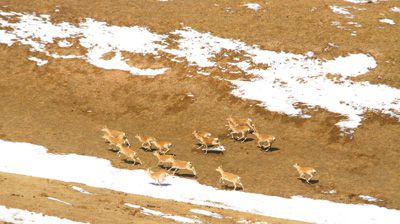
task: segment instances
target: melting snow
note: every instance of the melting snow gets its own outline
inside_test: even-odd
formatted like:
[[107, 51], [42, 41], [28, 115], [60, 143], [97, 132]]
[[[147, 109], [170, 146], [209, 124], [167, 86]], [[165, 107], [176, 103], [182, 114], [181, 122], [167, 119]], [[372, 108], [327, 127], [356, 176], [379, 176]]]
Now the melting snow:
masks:
[[359, 195], [359, 199], [360, 198], [367, 201], [372, 202], [383, 201], [379, 199], [371, 196], [365, 195]]
[[196, 209], [190, 209], [190, 212], [203, 215], [206, 216], [207, 216], [219, 219], [223, 219], [224, 217], [221, 215], [217, 213], [211, 212], [206, 210]]
[[61, 40], [63, 41], [59, 41], [58, 44], [59, 47], [63, 47], [64, 48], [72, 46], [73, 44], [66, 40]]
[[36, 62], [37, 66], [42, 66], [48, 63], [48, 60], [44, 60], [36, 57], [31, 56], [33, 57], [28, 57], [29, 60]]
[[110, 161], [94, 157], [71, 154], [54, 154], [48, 153], [46, 148], [28, 143], [15, 143], [0, 140], [0, 171], [5, 172], [69, 182], [81, 183], [90, 186], [157, 198], [168, 199], [200, 205], [210, 206], [293, 220], [317, 223], [361, 223], [365, 224], [376, 223], [395, 224], [400, 223], [400, 211], [371, 205], [359, 204], [345, 204], [322, 200], [317, 200], [295, 196], [288, 198], [278, 197], [245, 192], [221, 190], [201, 184], [194, 180], [177, 177], [169, 177], [164, 186], [153, 185], [151, 179], [144, 170], [132, 170], [113, 168]]
[[[103, 22], [98, 22], [88, 18], [77, 26], [64, 22], [57, 24], [52, 24], [48, 15], [37, 16], [33, 14], [28, 14], [12, 12], [6, 12], [0, 11], [0, 15], [5, 17], [16, 16], [20, 19], [18, 22], [13, 23], [0, 18], [0, 26], [12, 28], [13, 31], [0, 30], [0, 43], [9, 44], [18, 43], [31, 46], [31, 51], [41, 52], [51, 57], [58, 58], [76, 58], [83, 59], [92, 64], [98, 67], [106, 69], [117, 69], [132, 72], [130, 73], [141, 75], [158, 75], [165, 72], [168, 68], [154, 69], [140, 69], [129, 65], [121, 55], [121, 51], [137, 53], [150, 53], [155, 54], [161, 45], [155, 43], [163, 40], [164, 36], [149, 32], [146, 28], [134, 26], [128, 27], [109, 26]], [[50, 54], [46, 49], [46, 45], [54, 43], [56, 38], [72, 38], [70, 37], [78, 38], [81, 45], [89, 50], [85, 56], [77, 55], [68, 55]], [[102, 59], [103, 55], [114, 50], [116, 56], [109, 60]], [[60, 46], [69, 46], [64, 40]]]
[[400, 7], [393, 7], [392, 6], [391, 11], [395, 12], [400, 13]]
[[[202, 33], [187, 27], [169, 33], [179, 36], [174, 42], [174, 48], [169, 47], [168, 35], [161, 35], [150, 32], [147, 28], [136, 26], [125, 27], [113, 26], [87, 18], [77, 26], [65, 22], [56, 24], [52, 24], [48, 15], [39, 15], [0, 11], [0, 15], [6, 17], [16, 16], [21, 20], [13, 23], [0, 17], [0, 27], [9, 27], [13, 30], [0, 30], [0, 43], [10, 45], [16, 43], [30, 46], [32, 51], [40, 52], [55, 58], [79, 58], [101, 68], [108, 69], [118, 69], [128, 71], [134, 74], [151, 75], [163, 74], [168, 68], [152, 69], [141, 69], [128, 65], [121, 52], [127, 52], [156, 55], [160, 52], [173, 54], [167, 59], [177, 61], [186, 60], [190, 65], [198, 67], [198, 73], [209, 74], [206, 68], [219, 68], [222, 72], [224, 68], [218, 65], [215, 60], [216, 55], [225, 50], [243, 54], [246, 59], [231, 61], [230, 65], [238, 67], [243, 73], [257, 76], [247, 81], [234, 80], [230, 81], [237, 87], [232, 92], [235, 96], [259, 101], [261, 106], [269, 110], [305, 118], [311, 117], [305, 111], [295, 105], [302, 104], [308, 107], [319, 107], [344, 117], [336, 125], [344, 131], [351, 132], [361, 124], [364, 113], [371, 111], [389, 115], [400, 120], [400, 90], [386, 85], [373, 85], [368, 82], [348, 80], [349, 78], [365, 74], [378, 65], [372, 56], [364, 54], [350, 54], [330, 60], [324, 60], [305, 55], [270, 51], [262, 49], [255, 45], [249, 45], [241, 41], [218, 37], [208, 33]], [[70, 55], [50, 54], [45, 47], [58, 39], [74, 38], [78, 39], [80, 45], [88, 49], [88, 53], [84, 55]], [[111, 52], [115, 53], [110, 60], [103, 59], [103, 55]], [[263, 64], [269, 67], [254, 69], [251, 65]], [[335, 78], [328, 78], [328, 74], [336, 74]], [[226, 52], [222, 57], [230, 57]], [[351, 35], [357, 35], [354, 31]]]
[[72, 186], [71, 188], [81, 193], [91, 195], [93, 194], [81, 188], [76, 186]]
[[247, 3], [243, 5], [250, 9], [257, 11], [260, 9], [261, 9], [261, 5], [260, 5], [257, 3]]
[[335, 5], [331, 5], [330, 8], [334, 13], [346, 15], [346, 17], [351, 18], [353, 18], [353, 15], [345, 8], [347, 7], [340, 7]]
[[71, 203], [63, 201], [59, 199], [51, 197], [46, 197], [50, 200], [56, 201], [67, 205], [73, 205]]
[[383, 23], [386, 23], [391, 25], [395, 25], [395, 22], [391, 19], [383, 18], [385, 19], [380, 19], [379, 21]]
[[367, 3], [371, 1], [372, 2], [377, 2], [377, 0], [345, 0], [346, 2], [357, 3]]
[[148, 215], [158, 216], [164, 218], [173, 220], [177, 222], [184, 223], [202, 223], [201, 221], [181, 216], [166, 214], [159, 211], [148, 209], [147, 208], [132, 204], [128, 203], [125, 203], [125, 205], [132, 208], [141, 209], [143, 214]]
[[41, 213], [30, 212], [30, 211], [12, 208], [8, 208], [4, 206], [0, 205], [0, 221], [18, 224], [55, 224], [53, 223], [62, 224], [77, 224], [82, 222], [77, 222], [63, 218], [60, 218], [52, 216], [48, 216]]

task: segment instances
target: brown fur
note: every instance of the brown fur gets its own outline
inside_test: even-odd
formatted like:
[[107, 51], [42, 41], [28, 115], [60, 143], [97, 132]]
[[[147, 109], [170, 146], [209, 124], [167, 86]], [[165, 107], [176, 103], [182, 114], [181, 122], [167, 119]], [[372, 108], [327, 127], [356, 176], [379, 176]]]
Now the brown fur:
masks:
[[186, 170], [192, 171], [194, 176], [198, 175], [197, 174], [194, 167], [193, 166], [191, 162], [179, 160], [174, 160], [172, 163], [172, 164], [168, 171], [175, 169], [173, 173], [173, 176], [179, 170], [185, 169]]
[[136, 135], [135, 138], [136, 138], [142, 143], [141, 147], [146, 150], [151, 150], [151, 143], [152, 141], [156, 141], [157, 140], [153, 137], [148, 136], [144, 136]]
[[234, 191], [235, 189], [236, 191], [237, 185], [240, 185], [243, 191], [244, 189], [243, 184], [241, 182], [241, 178], [237, 175], [223, 171], [222, 166], [220, 166], [215, 170], [221, 174], [221, 176], [219, 180], [220, 183], [224, 183], [224, 181], [227, 181], [233, 183], [234, 187]]
[[[308, 184], [309, 182], [317, 171], [314, 168], [310, 167], [305, 167], [299, 166], [297, 163], [292, 166], [298, 171], [298, 172], [300, 176], [298, 177], [307, 181]], [[306, 178], [305, 180], [304, 175], [308, 175], [309, 177], [307, 180]]]
[[168, 164], [172, 164], [175, 160], [173, 155], [162, 155], [158, 152], [156, 150], [153, 154], [158, 160], [158, 161], [157, 165], [159, 166], [160, 165], [164, 165], [168, 163]]

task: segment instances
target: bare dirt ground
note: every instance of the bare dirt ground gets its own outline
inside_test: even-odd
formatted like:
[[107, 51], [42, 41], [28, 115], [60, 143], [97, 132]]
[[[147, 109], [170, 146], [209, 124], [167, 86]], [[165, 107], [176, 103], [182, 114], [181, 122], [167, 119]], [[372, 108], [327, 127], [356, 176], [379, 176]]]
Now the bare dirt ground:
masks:
[[[347, 203], [367, 203], [356, 196], [361, 194], [374, 196], [382, 200], [377, 205], [400, 209], [399, 144], [400, 124], [394, 120], [377, 114], [369, 114], [352, 139], [341, 137], [335, 125], [339, 120], [339, 116], [319, 109], [311, 112], [312, 118], [307, 120], [270, 112], [256, 106], [257, 102], [238, 99], [230, 94], [232, 88], [228, 82], [197, 74], [188, 66], [167, 61], [157, 62], [171, 68], [166, 74], [152, 78], [132, 75], [127, 72], [102, 70], [77, 59], [66, 60], [52, 59], [46, 66], [38, 67], [26, 58], [31, 54], [26, 47], [18, 45], [8, 46], [0, 45], [0, 137], [7, 140], [29, 142], [46, 146], [53, 152], [91, 155], [109, 159], [117, 167], [132, 169], [154, 166], [157, 160], [150, 153], [140, 152], [144, 165], [135, 166], [126, 163], [108, 150], [101, 138], [100, 128], [105, 126], [126, 131], [135, 148], [140, 146], [133, 136], [138, 133], [154, 136], [175, 143], [172, 151], [179, 159], [192, 161], [198, 172], [198, 182], [218, 187], [218, 174], [214, 169], [222, 164], [225, 169], [242, 176], [246, 191], [287, 197], [295, 195], [324, 199]], [[171, 1], [166, 3], [155, 1], [60, 1], [14, 1], [0, 1], [7, 11], [48, 13], [56, 21], [78, 22], [83, 18], [89, 17], [115, 25], [144, 25], [159, 33], [167, 33], [184, 25], [222, 37], [238, 39], [270, 50], [302, 53], [313, 50], [318, 58], [330, 58], [349, 53], [370, 53], [377, 61], [379, 67], [358, 79], [400, 88], [400, 50], [398, 25], [391, 27], [378, 23], [381, 12], [400, 22], [400, 14], [391, 13], [388, 9], [396, 5], [391, 1], [363, 5], [367, 10], [352, 12], [364, 26], [357, 29], [358, 37], [352, 37], [348, 31], [331, 26], [332, 21], [347, 21], [342, 16], [332, 13], [329, 4], [350, 5], [341, 1], [259, 1], [264, 9], [256, 12], [242, 7], [243, 1]], [[229, 115], [251, 117], [260, 130], [277, 136], [274, 152], [264, 152], [258, 149], [255, 140], [243, 143], [236, 142], [226, 136], [225, 120]], [[210, 131], [219, 137], [227, 150], [223, 155], [217, 154], [205, 155], [194, 147], [195, 141], [191, 134], [194, 129]], [[317, 184], [306, 184], [297, 179], [297, 172], [291, 165], [295, 163], [314, 167], [319, 171]], [[8, 205], [19, 206], [30, 201], [15, 200], [12, 204], [10, 197], [1, 195], [0, 202], [10, 201]], [[152, 63], [151, 57], [135, 62], [149, 68]], [[329, 51], [323, 51], [330, 41], [341, 46]], [[337, 194], [325, 194], [321, 192], [336, 188]], [[194, 94], [193, 98], [187, 96], [188, 91]], [[57, 14], [54, 10], [57, 5], [60, 10]]]

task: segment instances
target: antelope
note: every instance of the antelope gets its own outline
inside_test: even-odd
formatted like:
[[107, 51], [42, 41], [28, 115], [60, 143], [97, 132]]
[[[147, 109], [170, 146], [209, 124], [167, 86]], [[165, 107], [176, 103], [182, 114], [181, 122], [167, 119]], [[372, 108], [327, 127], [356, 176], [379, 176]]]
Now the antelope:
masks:
[[[317, 172], [314, 168], [310, 167], [303, 167], [299, 166], [297, 163], [292, 166], [298, 171], [298, 172], [300, 176], [299, 177], [299, 178], [307, 181], [308, 184], [309, 182], [315, 173]], [[303, 176], [307, 174], [310, 177], [307, 179], [303, 178], [305, 177]]]
[[153, 140], [149, 142], [156, 147], [160, 152], [164, 154], [168, 152], [172, 146], [172, 143], [168, 141], [161, 141]]
[[152, 154], [158, 159], [158, 161], [157, 165], [160, 166], [158, 165], [163, 165], [167, 163], [168, 163], [172, 164], [175, 160], [173, 155], [164, 155], [158, 154], [160, 153], [156, 151]]
[[153, 137], [148, 136], [144, 136], [136, 135], [135, 138], [136, 138], [142, 143], [141, 148], [145, 149], [147, 152], [147, 150], [151, 150], [151, 143], [152, 141], [156, 141], [157, 140]]
[[228, 124], [232, 125], [233, 126], [247, 126], [253, 131], [255, 130], [255, 126], [251, 118], [234, 118], [231, 116], [227, 118]]
[[117, 144], [117, 146], [119, 149], [118, 155], [120, 156], [122, 154], [129, 158], [130, 159], [135, 163], [143, 164], [142, 162], [135, 151], [130, 148], [126, 146], [120, 145], [122, 144]]
[[153, 171], [149, 168], [148, 167], [147, 172], [152, 179], [157, 182], [158, 185], [162, 185], [160, 184], [165, 181], [166, 177], [169, 176], [169, 173], [166, 171], [165, 170]]
[[113, 147], [117, 147], [117, 149], [118, 149], [117, 145], [119, 144], [121, 145], [130, 146], [130, 144], [128, 140], [129, 139], [118, 138], [120, 137], [115, 137], [105, 134], [101, 137], [104, 139], [105, 139], [106, 143], [110, 143], [109, 144], [113, 150]]
[[274, 136], [266, 134], [261, 134], [255, 131], [255, 132], [251, 133], [256, 136], [258, 140], [258, 147], [264, 149], [265, 145], [263, 144], [267, 143], [267, 147], [266, 151], [269, 151], [270, 147], [271, 149], [272, 143], [277, 139]]
[[122, 131], [114, 130], [107, 128], [107, 126], [106, 126], [100, 130], [102, 131], [106, 134], [113, 137], [117, 138], [117, 137], [121, 138], [126, 139], [127, 137], [126, 133]]
[[215, 170], [221, 174], [221, 176], [219, 180], [219, 183], [224, 183], [224, 181], [227, 181], [233, 183], [234, 187], [234, 191], [235, 189], [236, 191], [237, 185], [240, 185], [243, 191], [244, 189], [243, 184], [241, 182], [241, 178], [237, 175], [223, 171], [222, 166], [220, 166]]
[[172, 163], [171, 167], [167, 170], [170, 171], [173, 169], [174, 169], [173, 176], [178, 170], [182, 170], [185, 169], [191, 171], [192, 171], [193, 175], [196, 176], [196, 172], [194, 167], [193, 166], [191, 162], [179, 160], [174, 160]]
[[221, 146], [221, 144], [218, 138], [206, 138], [200, 137], [199, 142], [200, 140], [200, 145], [197, 149], [204, 147], [206, 148], [202, 150], [206, 151], [205, 152], [206, 155], [208, 152], [208, 146]]
[[212, 134], [208, 132], [198, 131], [194, 130], [192, 133], [194, 136], [199, 142], [200, 144], [201, 142], [200, 138], [207, 138], [211, 137]]
[[[242, 143], [245, 142], [247, 139], [247, 135], [253, 130], [250, 127], [246, 126], [241, 126], [243, 125], [236, 126], [230, 123], [229, 124], [230, 133], [227, 135], [232, 137], [231, 138], [235, 139], [234, 136], [234, 134], [238, 134], [237, 135], [241, 134], [241, 136], [240, 138], [236, 138], [236, 140], [243, 140], [241, 141]], [[237, 137], [239, 137], [238, 135]]]

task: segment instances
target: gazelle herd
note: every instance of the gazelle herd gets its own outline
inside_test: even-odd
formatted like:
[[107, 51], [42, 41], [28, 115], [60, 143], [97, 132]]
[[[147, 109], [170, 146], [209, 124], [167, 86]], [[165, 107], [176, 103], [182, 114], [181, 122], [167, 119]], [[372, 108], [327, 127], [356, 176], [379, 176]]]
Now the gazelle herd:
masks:
[[[150, 168], [146, 169], [149, 176], [159, 185], [170, 175], [169, 171], [173, 171], [172, 176], [181, 170], [186, 170], [191, 172], [194, 176], [198, 176], [193, 164], [189, 161], [177, 160], [174, 155], [167, 154], [171, 149], [173, 145], [170, 141], [160, 141], [154, 137], [139, 135], [134, 136], [141, 144], [140, 148], [146, 151], [152, 151], [157, 160], [157, 166], [161, 166], [169, 169], [155, 171]], [[249, 135], [254, 135], [257, 140], [257, 147], [269, 152], [276, 139], [273, 135], [259, 133], [252, 119], [248, 118], [234, 118], [231, 116], [227, 118], [228, 123], [227, 125], [230, 137], [243, 143], [247, 141]], [[113, 130], [105, 127], [100, 130], [104, 132], [102, 138], [108, 143], [112, 150], [117, 152], [119, 156], [123, 155], [126, 157], [126, 161], [130, 160], [135, 164], [143, 164], [135, 150], [131, 148], [131, 144], [129, 143], [127, 134], [123, 131]], [[192, 134], [197, 140], [198, 149], [202, 149], [206, 155], [210, 149], [217, 147], [221, 147], [221, 143], [218, 137], [214, 137], [210, 132], [198, 131], [194, 130]], [[220, 165], [216, 170], [221, 176], [218, 183], [225, 184], [228, 182], [233, 184], [235, 190], [239, 185], [243, 191], [244, 187], [239, 176], [233, 173], [225, 172]], [[305, 180], [308, 184], [317, 171], [313, 168], [299, 166], [297, 163], [292, 166], [299, 172], [299, 178]], [[304, 178], [307, 174], [308, 178]]]

